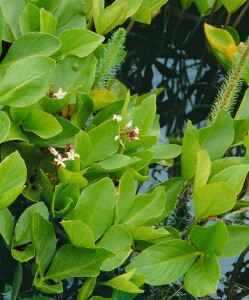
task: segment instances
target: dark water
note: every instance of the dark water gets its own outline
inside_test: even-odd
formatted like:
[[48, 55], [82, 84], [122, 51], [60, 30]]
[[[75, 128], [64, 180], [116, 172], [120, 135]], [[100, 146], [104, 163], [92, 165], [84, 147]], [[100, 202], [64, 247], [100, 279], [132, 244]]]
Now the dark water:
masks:
[[[118, 74], [119, 79], [134, 93], [142, 94], [163, 87], [164, 91], [158, 96], [157, 105], [161, 128], [161, 143], [176, 143], [181, 140], [187, 120], [191, 120], [197, 128], [203, 127], [213, 101], [225, 74], [210, 51], [204, 35], [203, 24], [206, 22], [215, 26], [219, 26], [225, 22], [226, 15], [224, 10], [219, 11], [211, 18], [200, 18], [198, 12], [194, 6], [183, 15], [180, 10], [179, 1], [169, 1], [158, 16], [153, 20], [151, 26], [136, 23], [128, 35], [126, 44], [127, 56]], [[244, 253], [239, 257], [220, 260], [221, 270], [221, 278], [217, 293], [203, 298], [204, 299], [248, 299], [249, 289], [249, 254]], [[185, 293], [181, 280], [177, 284], [156, 288], [148, 287], [144, 296], [135, 299], [197, 299]], [[188, 197], [182, 197], [179, 201], [176, 208], [168, 219], [166, 224], [184, 231], [192, 218], [193, 211]], [[144, 185], [142, 190], [147, 190], [152, 186], [172, 176], [179, 176], [179, 161], [171, 168], [159, 166], [151, 169], [152, 180]], [[247, 12], [237, 27], [242, 41], [247, 37], [249, 12]], [[239, 224], [249, 224], [249, 214], [243, 214], [225, 221]], [[232, 15], [231, 23], [232, 25], [239, 13]]]

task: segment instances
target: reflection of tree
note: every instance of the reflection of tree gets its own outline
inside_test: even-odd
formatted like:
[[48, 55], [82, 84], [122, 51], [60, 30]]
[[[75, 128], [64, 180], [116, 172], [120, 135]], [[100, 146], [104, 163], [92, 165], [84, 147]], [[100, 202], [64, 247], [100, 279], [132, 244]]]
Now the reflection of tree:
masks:
[[227, 289], [225, 292], [226, 295], [228, 300], [239, 300], [249, 295], [249, 284], [248, 280], [249, 276], [249, 262], [248, 257], [246, 260], [246, 256], [249, 250], [249, 245], [240, 255], [238, 259], [234, 265], [234, 267], [233, 271], [225, 275], [229, 278], [229, 279], [227, 283]]

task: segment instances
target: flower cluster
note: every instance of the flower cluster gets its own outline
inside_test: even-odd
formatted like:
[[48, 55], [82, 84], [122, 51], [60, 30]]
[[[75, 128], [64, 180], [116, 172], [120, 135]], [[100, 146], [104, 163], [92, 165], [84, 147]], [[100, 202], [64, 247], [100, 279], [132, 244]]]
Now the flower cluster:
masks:
[[63, 157], [54, 147], [49, 147], [48, 149], [52, 155], [53, 154], [55, 156], [54, 161], [54, 165], [57, 167], [64, 167], [65, 169], [65, 164], [64, 162], [69, 160], [73, 160], [76, 158], [74, 157], [79, 157], [79, 153], [78, 155], [75, 151], [75, 147], [73, 145], [67, 144], [65, 150], [64, 149], [64, 153]]
[[[132, 142], [134, 140], [139, 140], [139, 137], [136, 135], [138, 135], [140, 131], [138, 127], [136, 125], [136, 127], [132, 129], [128, 129], [133, 125], [133, 121], [131, 119], [127, 124], [125, 128], [125, 131], [121, 131], [119, 135], [117, 135], [114, 139], [115, 141], [119, 140], [120, 143], [123, 148], [125, 148], [125, 145], [123, 141], [120, 137], [122, 136], [126, 136], [127, 137], [129, 142]], [[113, 120], [117, 120], [119, 123], [122, 119], [122, 117], [114, 114], [113, 119]]]

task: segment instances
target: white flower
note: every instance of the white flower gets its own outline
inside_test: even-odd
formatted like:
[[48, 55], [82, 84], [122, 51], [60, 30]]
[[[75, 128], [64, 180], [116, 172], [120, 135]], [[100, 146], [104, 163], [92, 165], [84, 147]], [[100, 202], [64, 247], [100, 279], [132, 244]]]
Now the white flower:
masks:
[[50, 146], [49, 148], [48, 148], [51, 153], [55, 156], [59, 155], [59, 153], [55, 148]]
[[54, 163], [55, 161], [57, 165], [60, 166], [64, 167], [65, 168], [64, 160], [65, 161], [69, 160], [68, 159], [64, 157], [60, 156], [62, 155], [57, 155], [56, 159], [55, 157], [54, 159]]
[[66, 96], [67, 92], [63, 92], [62, 88], [58, 88], [60, 89], [55, 93], [53, 93], [53, 98], [62, 99]]
[[68, 160], [74, 160], [75, 157], [79, 157], [79, 154], [75, 153], [75, 150], [73, 146], [72, 146], [68, 152], [66, 152]]
[[131, 127], [133, 123], [133, 120], [131, 120], [127, 123], [126, 128], [127, 129]]
[[113, 121], [116, 120], [119, 122], [122, 121], [122, 116], [114, 114], [113, 117]]
[[114, 141], [117, 141], [120, 137], [120, 135], [116, 135], [118, 136], [115, 136]]
[[134, 130], [134, 132], [138, 135], [140, 131], [138, 127], [135, 127]]

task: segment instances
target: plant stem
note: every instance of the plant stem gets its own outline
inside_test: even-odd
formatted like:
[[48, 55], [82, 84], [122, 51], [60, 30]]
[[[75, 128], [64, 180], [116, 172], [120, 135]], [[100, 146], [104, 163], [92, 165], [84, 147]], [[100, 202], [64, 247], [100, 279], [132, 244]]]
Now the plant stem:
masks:
[[240, 13], [233, 24], [233, 28], [236, 28], [240, 22], [246, 12], [249, 7], [249, 1], [248, 1], [241, 11]]
[[126, 30], [126, 35], [128, 35], [128, 34], [132, 28], [135, 22], [134, 20], [130, 20], [130, 22], [127, 27]]
[[232, 13], [228, 13], [224, 26], [225, 30], [226, 29], [228, 25], [232, 15]]

